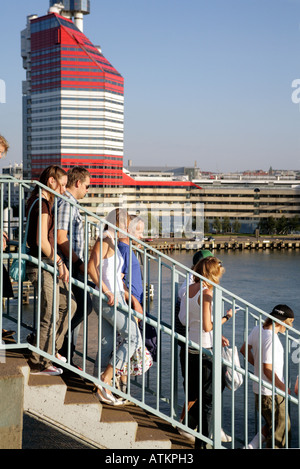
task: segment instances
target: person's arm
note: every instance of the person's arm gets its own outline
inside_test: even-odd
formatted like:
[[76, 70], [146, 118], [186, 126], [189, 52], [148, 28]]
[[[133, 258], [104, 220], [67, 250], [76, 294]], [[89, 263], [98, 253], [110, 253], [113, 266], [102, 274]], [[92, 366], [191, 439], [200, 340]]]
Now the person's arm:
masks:
[[[134, 295], [132, 293], [131, 298], [131, 308], [137, 312], [138, 312], [141, 314], [143, 314], [143, 310], [142, 306]], [[126, 286], [124, 284], [125, 295], [125, 299], [127, 302], [128, 305], [129, 297], [129, 292]], [[135, 319], [138, 323], [141, 319], [134, 316]]]
[[[100, 279], [99, 275], [100, 261], [100, 240], [98, 239], [95, 244], [92, 250], [88, 264], [88, 273], [95, 285], [99, 286]], [[111, 306], [114, 304], [114, 296], [113, 292], [109, 291], [109, 289], [102, 280], [102, 292], [107, 296], [108, 300], [108, 305]], [[109, 249], [109, 246], [106, 240], [103, 240], [102, 246], [103, 258], [105, 257]]]
[[[253, 365], [254, 365], [254, 358], [252, 352], [252, 346], [250, 345], [248, 345], [248, 362]], [[246, 346], [245, 341], [240, 350], [240, 352], [245, 358], [246, 354]]]
[[203, 293], [203, 331], [208, 332], [212, 331], [213, 327], [213, 323], [211, 319], [212, 298], [212, 294], [209, 290], [208, 294], [207, 292]]
[[[213, 330], [213, 323], [211, 319], [212, 302], [213, 296], [212, 298], [212, 293], [209, 289], [209, 291], [205, 291], [203, 294], [203, 329], [205, 332], [209, 332]], [[222, 325], [226, 323], [232, 315], [232, 311], [231, 309], [227, 312], [226, 316], [222, 317]]]
[[[43, 254], [47, 257], [52, 260], [54, 260], [54, 251], [49, 241], [48, 237], [49, 215], [48, 213], [42, 213], [41, 218], [41, 250]], [[38, 247], [39, 245], [39, 230], [37, 225], [37, 232], [36, 243]]]
[[[59, 273], [59, 278], [65, 282], [69, 282], [69, 272], [67, 268], [58, 254], [54, 260], [54, 250], [51, 245], [48, 238], [49, 214], [47, 213], [42, 213], [41, 218], [41, 250], [45, 256], [54, 261], [57, 265]], [[37, 236], [36, 241], [38, 247], [39, 245], [39, 231], [37, 227]]]
[[3, 232], [3, 244], [2, 248], [3, 246], [3, 251], [6, 249], [7, 245], [8, 237], [7, 233]]
[[[57, 243], [60, 250], [67, 259], [69, 258], [70, 243], [68, 237], [68, 231], [60, 229], [58, 229], [57, 232]], [[84, 273], [84, 264], [74, 251], [72, 248], [72, 264], [76, 263], [80, 264], [77, 269], [78, 270], [82, 273]]]
[[[270, 382], [272, 382], [273, 375], [272, 370], [272, 364], [263, 363], [263, 371], [265, 375]], [[278, 388], [282, 391], [285, 392], [285, 384], [281, 381], [276, 373], [274, 374], [275, 386]], [[288, 388], [288, 393], [291, 394], [290, 388], [289, 390]]]

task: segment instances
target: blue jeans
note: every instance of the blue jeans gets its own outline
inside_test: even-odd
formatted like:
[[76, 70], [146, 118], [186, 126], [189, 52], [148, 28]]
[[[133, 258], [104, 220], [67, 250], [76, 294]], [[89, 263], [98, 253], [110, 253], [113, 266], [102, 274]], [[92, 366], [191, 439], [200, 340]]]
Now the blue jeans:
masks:
[[[112, 367], [115, 363], [115, 369], [121, 369], [128, 360], [142, 344], [142, 340], [137, 322], [132, 315], [130, 322], [128, 313], [117, 309], [116, 310], [116, 331], [123, 339], [121, 344], [114, 352], [114, 306], [110, 307], [105, 301], [102, 301], [102, 323], [101, 352], [101, 369], [104, 370], [109, 363]], [[122, 292], [117, 292], [115, 295], [116, 304], [120, 303], [126, 307], [128, 307]], [[99, 298], [95, 296], [93, 298], [93, 307], [97, 314], [101, 316], [99, 310]], [[96, 360], [94, 373], [97, 374], [98, 362], [98, 349]], [[130, 331], [130, 343], [129, 340], [129, 329]]]

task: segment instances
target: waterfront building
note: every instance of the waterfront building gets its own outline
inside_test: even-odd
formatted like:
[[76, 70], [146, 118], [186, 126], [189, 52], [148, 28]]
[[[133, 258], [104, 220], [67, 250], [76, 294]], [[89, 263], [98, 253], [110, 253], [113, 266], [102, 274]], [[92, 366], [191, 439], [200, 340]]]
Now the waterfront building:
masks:
[[215, 218], [224, 219], [226, 216], [232, 224], [236, 221], [240, 224], [242, 232], [250, 233], [254, 231], [261, 220], [271, 217], [277, 220], [283, 217], [290, 219], [300, 215], [300, 180], [296, 179], [296, 171], [294, 174], [270, 175], [241, 174], [229, 175], [212, 175], [208, 177], [196, 179], [193, 182], [202, 187], [201, 200], [204, 205], [204, 213], [205, 219], [211, 227]]
[[[255, 171], [248, 171], [240, 173], [223, 173], [201, 172], [199, 168], [191, 167], [137, 167], [130, 164], [126, 169], [130, 175], [134, 177], [137, 182], [142, 179], [151, 181], [154, 177], [158, 180], [171, 179], [175, 181], [191, 181], [202, 190], [189, 192], [188, 196], [193, 206], [195, 202], [203, 204], [204, 218], [211, 230], [215, 219], [223, 220], [227, 218], [231, 224], [238, 222], [241, 232], [249, 233], [254, 232], [261, 220], [272, 217], [276, 220], [282, 217], [290, 219], [300, 215], [300, 186], [299, 171], [275, 170], [271, 172]], [[140, 200], [152, 197], [149, 192], [139, 189]]]

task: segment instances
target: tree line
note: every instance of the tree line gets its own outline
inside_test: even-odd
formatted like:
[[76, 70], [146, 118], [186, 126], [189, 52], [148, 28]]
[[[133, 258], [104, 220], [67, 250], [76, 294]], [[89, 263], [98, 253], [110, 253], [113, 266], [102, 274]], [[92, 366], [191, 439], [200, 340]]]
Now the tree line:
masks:
[[[262, 218], [259, 222], [257, 226], [261, 234], [278, 235], [283, 235], [292, 233], [300, 230], [300, 218], [297, 214], [296, 216], [291, 218], [287, 218], [283, 216], [279, 218], [275, 218], [271, 216], [267, 218]], [[211, 228], [208, 220], [204, 220], [204, 232], [208, 233], [212, 230], [216, 233], [239, 233], [241, 228], [241, 223], [237, 220], [231, 222], [228, 216], [221, 219], [217, 217], [211, 222]]]

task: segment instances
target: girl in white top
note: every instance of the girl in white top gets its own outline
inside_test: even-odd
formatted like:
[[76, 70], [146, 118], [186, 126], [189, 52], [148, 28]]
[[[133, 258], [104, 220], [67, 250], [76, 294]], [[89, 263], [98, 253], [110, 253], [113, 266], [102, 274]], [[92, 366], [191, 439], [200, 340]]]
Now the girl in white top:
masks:
[[[115, 243], [115, 229], [107, 225], [103, 234], [103, 240], [98, 239], [93, 247], [88, 266], [88, 273], [95, 284], [99, 289], [100, 275], [100, 269], [102, 269], [102, 292], [107, 296], [107, 302], [102, 301], [102, 311], [99, 311], [99, 297], [93, 296], [93, 306], [98, 315], [102, 314], [102, 330], [101, 363], [106, 367], [101, 376], [101, 380], [105, 383], [111, 384], [114, 366], [115, 365], [116, 370], [123, 369], [128, 360], [141, 345], [141, 338], [137, 323], [132, 315], [129, 321], [129, 314], [116, 308], [116, 319], [114, 316], [114, 304], [127, 306], [128, 292], [124, 289], [124, 285], [122, 279], [122, 271], [123, 259]], [[130, 219], [129, 215], [125, 209], [115, 209], [107, 216], [106, 220], [126, 232], [129, 225]], [[115, 398], [111, 392], [97, 384], [97, 395], [100, 400], [111, 405], [118, 405], [119, 401]], [[121, 345], [114, 354], [114, 324], [116, 324], [116, 330], [121, 336], [123, 340]], [[125, 236], [117, 229], [117, 239]], [[100, 244], [102, 241], [102, 259], [100, 259]], [[132, 307], [135, 309], [134, 299], [132, 297]], [[128, 339], [129, 332], [130, 328], [130, 343]]]
[[[213, 285], [208, 281], [210, 280], [218, 285], [225, 270], [220, 261], [216, 258], [211, 256], [200, 260], [195, 266], [194, 271], [204, 277], [208, 280], [202, 282], [202, 299], [203, 303], [202, 318], [202, 347], [210, 349], [213, 347], [212, 334], [213, 328], [212, 313], [213, 291]], [[194, 276], [194, 283], [189, 286], [189, 339], [198, 344], [200, 343], [200, 336], [199, 329], [201, 321], [200, 314], [200, 287], [201, 283], [199, 277]], [[182, 296], [179, 315], [179, 319], [183, 325], [186, 325], [186, 308], [187, 290]], [[228, 321], [232, 315], [232, 310], [230, 309], [222, 319], [222, 324]], [[223, 336], [222, 341], [224, 346], [229, 344], [228, 340]]]
[[[216, 258], [211, 256], [201, 259], [194, 268], [194, 271], [206, 279], [201, 281], [199, 277], [194, 276], [194, 283], [188, 287], [189, 307], [188, 339], [198, 344], [201, 344], [202, 348], [209, 349], [213, 349], [213, 326], [212, 315], [213, 285], [209, 282], [219, 283], [221, 277], [225, 271], [220, 261]], [[184, 388], [188, 381], [188, 423], [192, 428], [199, 427], [199, 396], [201, 396], [202, 402], [202, 433], [208, 437], [212, 411], [212, 364], [211, 357], [204, 355], [202, 358], [202, 390], [199, 389], [199, 352], [193, 348], [189, 348], [188, 361], [188, 366], [189, 372], [184, 381]], [[186, 326], [186, 316], [187, 292], [185, 292], [182, 297], [180, 305], [179, 320]], [[228, 321], [232, 315], [231, 308], [222, 319], [222, 324]], [[229, 340], [222, 336], [222, 346], [229, 345]], [[202, 444], [196, 439], [195, 448]], [[185, 410], [184, 408], [181, 417], [181, 422], [184, 418]], [[202, 294], [202, 312], [200, 309], [200, 302]], [[202, 331], [199, 330], [202, 321]]]

